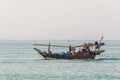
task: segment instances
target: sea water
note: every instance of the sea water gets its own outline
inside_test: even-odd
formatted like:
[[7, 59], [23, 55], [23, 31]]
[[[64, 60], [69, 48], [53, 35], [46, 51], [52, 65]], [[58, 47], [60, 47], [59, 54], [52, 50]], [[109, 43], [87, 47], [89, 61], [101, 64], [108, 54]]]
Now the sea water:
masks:
[[[47, 47], [41, 47], [32, 45], [35, 43], [47, 44], [50, 42], [51, 44], [58, 45], [68, 45], [70, 44], [75, 45], [79, 45], [83, 42], [86, 42], [84, 41], [76, 40], [72, 41], [58, 40], [50, 40], [52, 41], [43, 40], [37, 41], [39, 40], [33, 41], [35, 40], [1, 40], [0, 43], [0, 80], [120, 80], [120, 41], [115, 40], [111, 41], [104, 41], [106, 45], [102, 47], [102, 48], [106, 50], [105, 52], [98, 56], [93, 60], [71, 60], [53, 59], [48, 59], [46, 60], [36, 52], [33, 48], [36, 47], [41, 49], [42, 50], [46, 50], [47, 52]], [[68, 50], [69, 49], [63, 48], [54, 48], [54, 47], [50, 49], [53, 52], [64, 52]]]

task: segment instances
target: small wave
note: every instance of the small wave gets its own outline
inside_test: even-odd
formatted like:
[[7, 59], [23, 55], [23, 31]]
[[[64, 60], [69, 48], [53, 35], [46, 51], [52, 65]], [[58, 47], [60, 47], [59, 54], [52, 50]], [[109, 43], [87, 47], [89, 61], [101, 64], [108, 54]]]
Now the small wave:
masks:
[[0, 58], [0, 60], [35, 60], [40, 59], [42, 58]]
[[94, 59], [97, 60], [120, 60], [120, 58], [100, 58], [98, 59]]

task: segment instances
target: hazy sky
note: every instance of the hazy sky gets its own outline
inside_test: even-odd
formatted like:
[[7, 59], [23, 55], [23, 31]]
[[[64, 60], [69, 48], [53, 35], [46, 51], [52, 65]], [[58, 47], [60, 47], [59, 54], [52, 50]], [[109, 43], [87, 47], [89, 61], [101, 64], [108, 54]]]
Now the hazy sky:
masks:
[[0, 0], [0, 40], [11, 39], [20, 39], [24, 40], [29, 39], [33, 40], [56, 39], [62, 39], [66, 40], [71, 39], [69, 40], [76, 39], [98, 39], [102, 36], [104, 36], [104, 39], [120, 39], [120, 0]]

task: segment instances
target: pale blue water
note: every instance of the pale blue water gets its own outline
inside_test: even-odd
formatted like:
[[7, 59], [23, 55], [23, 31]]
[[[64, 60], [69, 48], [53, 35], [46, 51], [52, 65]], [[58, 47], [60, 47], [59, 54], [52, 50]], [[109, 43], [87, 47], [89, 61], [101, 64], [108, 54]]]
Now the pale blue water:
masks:
[[[9, 41], [2, 41], [4, 40], [0, 41], [0, 80], [120, 80], [120, 41], [105, 41], [106, 45], [102, 48], [106, 49], [106, 52], [98, 56], [97, 56], [95, 60], [53, 60], [45, 60], [35, 51], [32, 49], [36, 46], [31, 45], [34, 43], [46, 43], [50, 42], [53, 44], [63, 45], [67, 45], [70, 43], [74, 45], [80, 44], [82, 42], [86, 42], [84, 41], [72, 41], [68, 43], [67, 41], [17, 41], [13, 40]], [[59, 51], [65, 51], [68, 49], [62, 48], [52, 48], [53, 53], [54, 52]], [[47, 48], [45, 47], [39, 47], [43, 50], [47, 50]]]

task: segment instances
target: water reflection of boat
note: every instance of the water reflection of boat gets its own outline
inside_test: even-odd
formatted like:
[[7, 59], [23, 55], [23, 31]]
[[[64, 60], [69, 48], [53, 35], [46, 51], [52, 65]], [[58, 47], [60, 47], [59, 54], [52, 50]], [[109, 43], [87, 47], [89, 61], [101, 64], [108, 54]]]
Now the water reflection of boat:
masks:
[[[50, 58], [63, 59], [93, 59], [97, 56], [95, 55], [100, 55], [101, 53], [105, 51], [105, 50], [100, 49], [100, 47], [104, 45], [104, 43], [101, 43], [101, 40], [98, 44], [98, 42], [92, 43], [87, 43], [89, 42], [85, 43], [81, 44], [83, 45], [77, 46], [73, 46], [69, 45], [69, 46], [52, 45], [49, 43], [48, 45], [44, 44], [35, 44], [33, 45], [40, 46], [48, 46], [48, 51], [47, 52], [45, 51], [41, 51], [40, 49], [36, 48], [34, 48], [36, 51], [46, 59], [46, 58]], [[60, 54], [60, 52], [54, 53], [53, 54], [50, 50], [50, 47], [62, 47], [70, 49], [69, 50], [65, 52], [61, 52]], [[77, 48], [81, 48], [77, 51], [75, 49]]]

